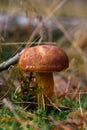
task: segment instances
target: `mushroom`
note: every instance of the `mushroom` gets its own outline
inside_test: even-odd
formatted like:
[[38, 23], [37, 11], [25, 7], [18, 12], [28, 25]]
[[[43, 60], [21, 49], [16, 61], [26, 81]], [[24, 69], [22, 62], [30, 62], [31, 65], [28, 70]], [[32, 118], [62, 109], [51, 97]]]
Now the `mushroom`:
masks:
[[48, 99], [51, 100], [54, 95], [54, 87], [53, 72], [59, 71], [58, 72], [67, 68], [69, 64], [68, 58], [66, 54], [63, 50], [56, 46], [52, 45], [37, 45], [39, 46], [29, 47], [31, 48], [26, 47], [20, 57], [18, 65], [20, 70], [27, 72], [36, 72], [36, 79], [38, 86], [39, 90], [42, 90], [38, 92], [38, 104], [39, 108], [41, 105], [42, 99], [41, 101], [41, 96], [40, 92], [42, 92], [44, 97], [46, 98], [45, 102], [45, 104]]

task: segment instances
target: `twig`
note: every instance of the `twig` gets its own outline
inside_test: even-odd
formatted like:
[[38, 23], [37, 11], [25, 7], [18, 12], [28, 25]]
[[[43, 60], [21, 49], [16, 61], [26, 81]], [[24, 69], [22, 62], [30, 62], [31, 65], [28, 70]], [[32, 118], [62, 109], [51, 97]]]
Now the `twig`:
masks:
[[18, 52], [15, 56], [8, 60], [0, 64], [0, 71], [2, 71], [8, 69], [10, 68], [8, 67], [11, 67], [18, 62], [21, 52], [19, 54]]
[[81, 82], [80, 84], [79, 82], [75, 91], [72, 96], [72, 99], [75, 100], [80, 89]]
[[15, 110], [10, 101], [9, 101], [5, 98], [4, 97], [3, 102], [11, 111], [14, 115], [18, 122], [22, 125], [22, 121], [18, 115], [16, 114]]
[[[0, 64], [0, 72], [11, 68], [12, 66], [13, 68], [13, 64], [14, 66], [18, 61], [20, 57], [20, 56], [24, 50], [24, 48], [22, 51], [18, 53], [14, 56], [8, 60]], [[34, 43], [34, 45], [36, 45], [41, 44], [39, 45], [44, 44], [46, 44], [51, 45], [49, 44], [53, 45], [57, 45], [56, 44], [55, 42], [46, 42], [48, 43], [43, 42], [41, 43], [38, 42]], [[33, 42], [28, 42], [30, 48], [33, 44], [33, 43]], [[5, 45], [9, 44], [11, 43], [8, 43]], [[15, 44], [17, 43], [13, 43], [11, 44]], [[21, 43], [20, 42], [20, 44], [21, 44]]]
[[15, 118], [21, 125], [24, 129], [24, 130], [28, 130], [27, 127], [27, 125], [31, 126], [33, 129], [34, 130], [39, 130], [39, 128], [30, 121], [28, 120], [27, 122], [22, 120], [18, 114], [17, 114], [15, 109], [10, 101], [5, 98], [4, 97], [3, 102], [10, 110], [13, 114]]
[[83, 111], [81, 106], [81, 102], [80, 91], [79, 93], [79, 107], [80, 105], [79, 109], [82, 117], [83, 117]]
[[[63, 0], [63, 1], [57, 4], [57, 5], [49, 15], [44, 19], [42, 19], [40, 23], [35, 29], [28, 41], [29, 42], [31, 42], [34, 37], [38, 31], [40, 28], [41, 30], [42, 25], [49, 19], [53, 16], [53, 14], [65, 4], [68, 0]], [[28, 43], [25, 45], [28, 46]]]
[[80, 107], [79, 108], [81, 115], [82, 121], [83, 119], [83, 124], [84, 128], [87, 128], [87, 124], [85, 118], [82, 107], [81, 106], [81, 102], [80, 91], [79, 93], [79, 103]]
[[63, 125], [63, 124], [56, 121], [52, 116], [48, 116], [48, 120], [49, 120], [53, 123], [55, 127], [53, 128], [58, 129], [56, 128], [60, 129], [67, 130], [73, 130], [67, 126]]

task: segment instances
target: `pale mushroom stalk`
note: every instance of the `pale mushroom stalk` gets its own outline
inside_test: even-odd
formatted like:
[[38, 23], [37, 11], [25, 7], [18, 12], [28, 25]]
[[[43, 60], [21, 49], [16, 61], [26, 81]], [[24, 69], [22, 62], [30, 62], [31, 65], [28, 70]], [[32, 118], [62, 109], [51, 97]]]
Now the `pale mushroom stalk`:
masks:
[[[38, 86], [39, 89], [37, 97], [38, 99], [38, 106], [40, 109], [42, 105], [43, 108], [45, 102], [45, 105], [46, 103], [50, 103], [49, 102], [52, 98], [54, 94], [54, 84], [53, 75], [50, 71], [49, 73], [45, 72], [38, 72], [36, 75], [36, 79]], [[45, 97], [45, 101], [44, 100]]]

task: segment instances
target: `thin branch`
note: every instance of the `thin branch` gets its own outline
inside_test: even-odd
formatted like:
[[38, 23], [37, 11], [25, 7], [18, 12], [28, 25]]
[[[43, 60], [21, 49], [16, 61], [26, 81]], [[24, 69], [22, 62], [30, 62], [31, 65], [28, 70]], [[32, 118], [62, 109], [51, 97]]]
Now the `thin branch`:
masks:
[[0, 64], [0, 71], [2, 71], [8, 69], [10, 68], [8, 67], [10, 67], [17, 63], [19, 59], [21, 52], [19, 54], [18, 52], [15, 56], [8, 60]]
[[[42, 21], [40, 21], [39, 25], [35, 28], [35, 29], [28, 41], [29, 42], [31, 42], [35, 35], [45, 22], [52, 17], [54, 13], [64, 5], [68, 0], [63, 0], [63, 1], [59, 3], [61, 4], [58, 3], [56, 7], [54, 9], [46, 18], [41, 20], [42, 19], [40, 19], [41, 17], [38, 19]], [[25, 45], [28, 46], [28, 44]]]
[[9, 109], [13, 114], [16, 120], [20, 123], [21, 127], [23, 127], [24, 130], [28, 130], [27, 127], [28, 125], [32, 127], [33, 129], [34, 130], [39, 130], [39, 128], [33, 123], [31, 122], [33, 121], [27, 120], [29, 121], [24, 120], [24, 122], [22, 119], [16, 111], [16, 110], [11, 102], [5, 98], [1, 101], [9, 108]]
[[[20, 57], [20, 56], [24, 50], [24, 48], [22, 51], [18, 53], [14, 56], [6, 61], [0, 64], [0, 72], [11, 68], [11, 67], [17, 63]], [[48, 44], [48, 45], [52, 44], [50, 45], [56, 45], [56, 43], [54, 42], [49, 42], [45, 43], [45, 42], [40, 43], [38, 42], [34, 43], [32, 42], [28, 42], [30, 48], [31, 47], [34, 45]], [[12, 43], [12, 45], [15, 44], [17, 43]], [[8, 42], [6, 45], [9, 44]]]

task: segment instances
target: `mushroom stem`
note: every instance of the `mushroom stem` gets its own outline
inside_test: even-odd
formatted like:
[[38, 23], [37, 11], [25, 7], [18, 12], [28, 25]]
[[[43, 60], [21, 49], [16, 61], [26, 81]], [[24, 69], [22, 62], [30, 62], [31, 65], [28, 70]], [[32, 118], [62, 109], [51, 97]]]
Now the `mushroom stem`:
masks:
[[[49, 73], [43, 72], [38, 72], [36, 75], [36, 79], [38, 86], [39, 89], [38, 94], [38, 105], [39, 109], [42, 105], [43, 106], [44, 103], [48, 103], [50, 101], [47, 99], [51, 99], [53, 97], [54, 93], [54, 84], [53, 75], [50, 71]], [[45, 97], [44, 98], [44, 99], [41, 98]]]

